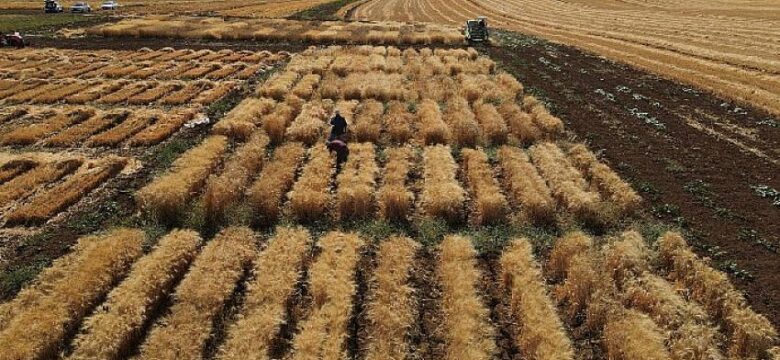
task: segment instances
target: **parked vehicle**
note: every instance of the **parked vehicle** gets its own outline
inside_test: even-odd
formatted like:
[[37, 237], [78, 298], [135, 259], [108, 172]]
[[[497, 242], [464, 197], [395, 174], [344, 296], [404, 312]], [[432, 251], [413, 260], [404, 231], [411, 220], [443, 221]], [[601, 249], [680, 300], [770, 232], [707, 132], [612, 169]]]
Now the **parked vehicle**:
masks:
[[101, 4], [101, 9], [104, 10], [117, 10], [119, 7], [119, 5], [117, 1], [109, 0], [105, 1]]
[[44, 4], [44, 9], [45, 13], [58, 13], [63, 12], [63, 8], [57, 1], [51, 0], [46, 0]]
[[24, 39], [19, 32], [15, 32], [12, 34], [0, 34], [0, 47], [7, 47], [5, 46], [12, 47], [22, 48], [26, 45]]
[[488, 41], [489, 37], [489, 31], [486, 17], [479, 17], [476, 19], [470, 19], [466, 21], [464, 32], [465, 38], [470, 42], [484, 42]]
[[69, 10], [73, 13], [79, 12], [80, 13], [87, 13], [91, 12], [91, 8], [89, 4], [85, 2], [76, 2]]

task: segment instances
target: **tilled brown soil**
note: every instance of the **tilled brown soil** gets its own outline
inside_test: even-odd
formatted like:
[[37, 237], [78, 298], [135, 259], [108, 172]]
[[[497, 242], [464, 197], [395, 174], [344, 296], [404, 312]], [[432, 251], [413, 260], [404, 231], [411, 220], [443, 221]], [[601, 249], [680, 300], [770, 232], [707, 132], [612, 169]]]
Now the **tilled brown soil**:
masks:
[[754, 309], [768, 316], [776, 327], [780, 326], [780, 303], [776, 301], [780, 294], [780, 264], [777, 247], [780, 242], [780, 208], [773, 206], [770, 199], [759, 197], [751, 186], [767, 185], [780, 190], [780, 120], [744, 105], [733, 104], [709, 94], [569, 47], [512, 34], [499, 34], [503, 45], [482, 49], [505, 69], [513, 73], [532, 93], [547, 102], [552, 112], [563, 119], [568, 129], [580, 139], [589, 142], [592, 150], [602, 152], [604, 159], [622, 176], [642, 192], [648, 215], [675, 222], [687, 230], [700, 255], [712, 257], [715, 265], [728, 272], [738, 288], [744, 291]]

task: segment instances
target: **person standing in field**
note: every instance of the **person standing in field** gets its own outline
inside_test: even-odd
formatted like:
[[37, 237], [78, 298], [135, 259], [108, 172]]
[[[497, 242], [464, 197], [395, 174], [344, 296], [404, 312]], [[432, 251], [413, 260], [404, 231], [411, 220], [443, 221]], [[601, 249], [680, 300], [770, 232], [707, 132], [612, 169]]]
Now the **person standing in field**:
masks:
[[346, 134], [348, 124], [345, 118], [341, 115], [339, 110], [335, 110], [335, 114], [330, 121], [330, 125], [332, 126], [330, 135], [328, 139], [329, 142], [333, 141], [337, 139], [342, 139], [343, 135]]
[[338, 172], [345, 161], [346, 162], [349, 154], [349, 150], [347, 145], [345, 141], [338, 139], [327, 142], [327, 147], [330, 152], [336, 152], [336, 168]]

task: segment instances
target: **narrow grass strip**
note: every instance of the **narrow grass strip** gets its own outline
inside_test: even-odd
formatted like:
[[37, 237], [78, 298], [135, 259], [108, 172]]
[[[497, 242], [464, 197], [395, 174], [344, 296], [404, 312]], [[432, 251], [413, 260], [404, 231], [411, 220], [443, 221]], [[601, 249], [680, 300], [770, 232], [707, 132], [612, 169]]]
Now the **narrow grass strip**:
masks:
[[439, 263], [437, 269], [437, 273], [442, 290], [442, 296], [441, 305], [444, 318], [442, 322], [444, 326], [443, 334], [446, 344], [445, 359], [491, 359], [496, 353], [497, 349], [494, 338], [495, 330], [489, 320], [489, 310], [482, 302], [477, 292], [477, 286], [480, 281], [481, 277], [476, 265], [476, 252], [468, 238], [454, 235], [445, 237], [440, 246]]
[[392, 221], [402, 221], [407, 219], [411, 215], [414, 199], [414, 195], [407, 185], [407, 180], [409, 176], [413, 154], [412, 148], [408, 147], [399, 147], [386, 150], [388, 159], [383, 171], [383, 182], [378, 191], [377, 196], [380, 218]]
[[272, 341], [277, 335], [284, 321], [287, 301], [293, 294], [306, 258], [311, 239], [308, 231], [302, 228], [287, 228], [279, 227], [265, 250], [258, 257], [253, 273], [255, 277], [249, 284], [240, 317], [227, 331], [227, 339], [216, 358], [225, 360], [260, 359], [269, 359], [268, 352]]
[[8, 204], [9, 202], [17, 200], [33, 192], [38, 186], [56, 181], [66, 175], [74, 171], [82, 164], [82, 160], [73, 159], [61, 161], [53, 161], [39, 166], [21, 175], [14, 178], [0, 186], [0, 204]]
[[317, 144], [310, 149], [309, 157], [309, 161], [304, 167], [298, 180], [288, 194], [290, 214], [298, 220], [306, 222], [319, 219], [324, 215], [327, 210], [327, 204], [330, 197], [329, 186], [330, 186], [332, 174], [335, 170], [335, 157], [330, 154], [324, 144]]
[[348, 160], [337, 177], [336, 214], [340, 220], [345, 220], [372, 217], [374, 213], [376, 178], [379, 171], [375, 158], [376, 154], [373, 143], [356, 143], [351, 146], [350, 155]]
[[534, 259], [532, 247], [526, 238], [515, 239], [504, 252], [501, 258], [500, 263], [502, 286], [509, 299], [509, 304], [513, 315], [518, 321], [518, 330], [515, 336], [519, 347], [525, 358], [537, 360], [556, 360], [575, 359], [572, 344], [558, 315], [554, 304], [548, 295], [539, 266]]
[[503, 145], [498, 152], [498, 161], [502, 172], [504, 189], [515, 208], [519, 208], [532, 222], [539, 224], [552, 224], [555, 220], [555, 203], [550, 190], [524, 151], [518, 148]]
[[171, 290], [176, 281], [187, 269], [191, 261], [196, 257], [201, 239], [196, 232], [188, 230], [175, 230], [162, 238], [154, 250], [134, 264], [127, 278], [117, 287], [110, 292], [106, 301], [95, 313], [85, 320], [80, 333], [74, 341], [72, 354], [67, 359], [113, 359], [125, 356], [129, 345], [140, 335], [140, 331], [155, 307]]
[[367, 336], [368, 342], [365, 354], [366, 360], [404, 359], [411, 353], [407, 340], [407, 336], [416, 319], [416, 305], [413, 299], [414, 290], [409, 284], [413, 263], [419, 244], [408, 238], [402, 237], [391, 237], [380, 245], [377, 257], [378, 264], [373, 277], [366, 310], [366, 315], [368, 322]]
[[494, 177], [493, 172], [485, 152], [480, 149], [463, 149], [461, 153], [463, 160], [462, 166], [472, 198], [472, 222], [478, 226], [494, 224], [504, 221], [507, 215], [509, 206], [505, 196], [501, 191], [498, 181]]
[[451, 222], [457, 222], [462, 216], [465, 199], [465, 192], [458, 182], [456, 177], [457, 167], [449, 146], [436, 145], [426, 147], [423, 156], [423, 187], [421, 195], [422, 208], [426, 216], [430, 218], [439, 218]]
[[275, 222], [280, 216], [284, 196], [294, 183], [296, 170], [304, 159], [305, 149], [302, 144], [291, 142], [278, 147], [274, 152], [273, 157], [260, 173], [257, 179], [248, 190], [247, 200], [258, 222], [266, 224]]
[[357, 288], [355, 281], [356, 266], [360, 257], [360, 249], [363, 245], [363, 240], [355, 234], [346, 234], [338, 232], [331, 232], [320, 239], [319, 244], [322, 251], [310, 270], [310, 288], [313, 301], [311, 315], [301, 325], [300, 331], [293, 340], [293, 347], [292, 360], [311, 359], [319, 359], [330, 360], [342, 359], [346, 357], [346, 345], [348, 325], [352, 310], [353, 304], [352, 300]]

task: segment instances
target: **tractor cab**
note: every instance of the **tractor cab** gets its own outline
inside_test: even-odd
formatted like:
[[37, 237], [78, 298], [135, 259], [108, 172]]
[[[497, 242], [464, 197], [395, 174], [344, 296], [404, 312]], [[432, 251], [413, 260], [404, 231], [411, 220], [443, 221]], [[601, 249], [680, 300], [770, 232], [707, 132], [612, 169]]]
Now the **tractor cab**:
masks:
[[479, 17], [476, 19], [471, 19], [466, 21], [465, 31], [465, 37], [468, 41], [473, 42], [486, 42], [489, 38], [489, 31], [486, 17]]

